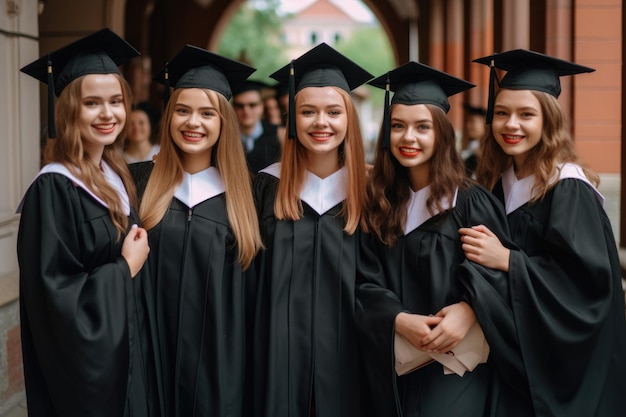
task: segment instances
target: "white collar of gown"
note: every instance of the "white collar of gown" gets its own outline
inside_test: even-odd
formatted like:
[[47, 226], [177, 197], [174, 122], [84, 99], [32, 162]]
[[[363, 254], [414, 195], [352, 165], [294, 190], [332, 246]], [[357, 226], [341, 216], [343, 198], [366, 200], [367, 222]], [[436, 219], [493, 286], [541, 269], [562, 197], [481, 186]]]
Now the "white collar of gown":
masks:
[[[533, 195], [533, 188], [536, 178], [534, 174], [522, 179], [517, 179], [512, 164], [502, 175], [502, 181], [505, 203], [506, 214], [509, 214], [530, 201]], [[578, 179], [590, 185], [595, 192], [602, 205], [604, 205], [604, 197], [590, 182], [586, 177], [581, 167], [572, 163], [565, 163], [558, 166], [555, 176], [559, 175], [557, 181], [568, 178]]]
[[188, 207], [192, 208], [198, 204], [225, 192], [225, 188], [219, 172], [216, 167], [211, 167], [193, 174], [184, 172], [182, 181], [175, 190], [174, 196]]
[[[440, 210], [434, 208], [432, 215], [428, 210], [426, 203], [431, 194], [430, 185], [415, 192], [411, 191], [411, 195], [407, 205], [407, 214], [406, 223], [404, 229], [404, 234], [407, 235], [429, 219], [440, 213]], [[440, 203], [444, 211], [456, 206], [456, 204], [458, 193], [458, 188], [456, 189], [452, 203], [447, 199], [441, 199]]]
[[[118, 195], [122, 205], [122, 209], [126, 216], [130, 216], [130, 208], [129, 197], [122, 181], [118, 174], [104, 161], [101, 161], [101, 168], [106, 180], [114, 188]], [[84, 190], [103, 206], [108, 208], [108, 205], [99, 197], [90, 190], [83, 181], [79, 179], [64, 165], [56, 162], [45, 165], [34, 178], [33, 182], [41, 175], [49, 173], [55, 173], [63, 175], [70, 179], [75, 184]], [[23, 204], [23, 198], [17, 209], [17, 213], [21, 213]]]
[[[331, 175], [323, 179], [308, 171], [305, 171], [305, 181], [299, 196], [301, 200], [305, 202], [320, 215], [322, 215], [335, 206], [346, 199], [347, 195], [347, 169], [343, 167]], [[259, 171], [267, 173], [277, 178], [280, 178], [280, 163], [275, 163]]]

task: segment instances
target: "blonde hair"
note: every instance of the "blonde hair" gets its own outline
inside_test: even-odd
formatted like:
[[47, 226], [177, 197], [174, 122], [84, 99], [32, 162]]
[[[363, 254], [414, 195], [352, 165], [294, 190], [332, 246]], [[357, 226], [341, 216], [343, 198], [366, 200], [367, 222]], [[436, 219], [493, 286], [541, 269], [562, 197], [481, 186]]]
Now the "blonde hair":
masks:
[[[48, 139], [44, 151], [44, 164], [55, 162], [63, 164], [67, 169], [87, 186], [89, 190], [107, 204], [109, 211], [109, 215], [118, 233], [117, 240], [126, 232], [128, 225], [128, 219], [117, 191], [113, 188], [102, 174], [100, 169], [85, 152], [81, 136], [79, 123], [82, 104], [82, 83], [87, 74], [72, 81], [63, 89], [55, 105], [55, 123], [58, 136], [54, 139]], [[103, 151], [102, 158], [120, 177], [129, 196], [131, 206], [136, 207], [137, 204], [135, 186], [121, 151], [126, 136], [127, 124], [125, 123], [123, 129], [113, 143], [105, 146]], [[126, 115], [130, 115], [131, 101], [131, 92], [127, 82], [119, 74], [112, 74], [119, 80], [123, 96], [123, 102]]]
[[[238, 246], [238, 262], [246, 269], [250, 266], [256, 254], [262, 247], [257, 215], [252, 194], [251, 178], [247, 167], [236, 116], [232, 107], [225, 97], [211, 90], [203, 90], [217, 110], [221, 119], [221, 128], [219, 140], [212, 149], [211, 162], [219, 171], [225, 187], [226, 208], [229, 222]], [[170, 133], [171, 119], [178, 97], [183, 89], [176, 89], [172, 94], [161, 122], [160, 135], [161, 148], [146, 187], [140, 209], [140, 216], [145, 228], [149, 230], [155, 227], [165, 215], [176, 188], [182, 181], [184, 172], [181, 160], [183, 151], [175, 145]]]
[[[348, 175], [348, 183], [347, 188], [348, 194], [340, 214], [345, 218], [344, 231], [352, 235], [363, 222], [363, 211], [365, 199], [365, 187], [366, 181], [365, 162], [362, 135], [358, 116], [350, 95], [340, 88], [333, 87], [343, 98], [345, 103], [348, 121], [346, 136], [338, 149], [339, 164], [346, 167]], [[303, 217], [303, 209], [299, 194], [304, 184], [305, 172], [307, 157], [307, 150], [298, 139], [286, 139], [283, 145], [283, 150], [281, 160], [281, 172], [275, 204], [275, 212], [278, 220], [297, 220]]]
[[[536, 178], [531, 202], [541, 200], [558, 181], [558, 177], [555, 175], [559, 164], [566, 163], [573, 163], [581, 166], [586, 177], [596, 187], [599, 183], [599, 176], [583, 164], [577, 155], [567, 119], [557, 99], [548, 93], [532, 90], [530, 91], [539, 101], [543, 118], [542, 134], [541, 139], [528, 153], [525, 163], [529, 165]], [[497, 142], [490, 128], [482, 146], [482, 152], [476, 171], [477, 180], [488, 189], [492, 190], [502, 174], [513, 162], [513, 158], [505, 153]]]

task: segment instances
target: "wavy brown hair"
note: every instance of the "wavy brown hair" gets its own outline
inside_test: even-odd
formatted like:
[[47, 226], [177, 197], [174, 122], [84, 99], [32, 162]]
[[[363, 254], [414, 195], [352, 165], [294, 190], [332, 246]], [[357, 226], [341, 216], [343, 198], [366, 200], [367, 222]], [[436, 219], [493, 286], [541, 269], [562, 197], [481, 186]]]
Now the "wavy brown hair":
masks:
[[[541, 200], [558, 181], [556, 173], [559, 164], [571, 162], [581, 166], [587, 179], [597, 187], [599, 183], [599, 176], [584, 165], [580, 160], [576, 152], [568, 121], [557, 99], [548, 93], [531, 90], [532, 94], [538, 99], [543, 117], [542, 136], [540, 141], [529, 152], [525, 162], [535, 174], [536, 179], [531, 202]], [[504, 171], [513, 164], [513, 157], [506, 154], [497, 142], [491, 127], [482, 145], [482, 152], [476, 171], [477, 181], [490, 190], [493, 189]]]
[[[343, 97], [346, 109], [348, 124], [345, 138], [338, 148], [339, 165], [346, 167], [348, 175], [347, 196], [342, 208], [341, 213], [345, 220], [344, 231], [352, 235], [364, 221], [363, 214], [366, 190], [366, 178], [363, 142], [358, 115], [350, 95], [340, 88], [332, 87]], [[276, 218], [280, 220], [299, 220], [303, 215], [303, 207], [299, 195], [304, 183], [307, 160], [307, 150], [298, 139], [285, 139], [281, 160], [281, 171], [275, 204]]]
[[[400, 164], [389, 149], [382, 149], [382, 130], [376, 145], [374, 165], [369, 176], [367, 191], [367, 229], [386, 245], [393, 246], [403, 233], [403, 229], [407, 219], [407, 206], [410, 196], [411, 187], [408, 169]], [[441, 199], [447, 199], [452, 203], [457, 188], [466, 188], [470, 181], [466, 178], [464, 165], [456, 148], [456, 138], [453, 126], [444, 111], [437, 106], [425, 104], [433, 119], [433, 128], [435, 135], [434, 152], [429, 162], [430, 166], [430, 186], [431, 194], [426, 203], [428, 211], [432, 214], [437, 210], [442, 211]], [[390, 110], [393, 114], [393, 104]]]
[[[229, 222], [237, 243], [238, 251], [238, 261], [245, 270], [249, 267], [258, 251], [262, 246], [256, 211], [252, 195], [251, 177], [248, 170], [236, 116], [232, 107], [225, 97], [211, 90], [204, 90], [213, 106], [217, 109], [221, 119], [221, 129], [218, 141], [212, 149], [211, 162], [219, 171], [225, 187], [226, 208]], [[178, 97], [183, 89], [176, 89], [172, 94], [161, 122], [160, 135], [161, 148], [146, 187], [140, 209], [140, 216], [147, 230], [152, 229], [161, 221], [167, 210], [176, 188], [183, 180], [182, 151], [174, 142], [170, 133], [171, 119]]]
[[[77, 78], [68, 84], [62, 91], [55, 105], [55, 123], [58, 136], [54, 139], [48, 139], [44, 151], [43, 159], [45, 164], [55, 162], [62, 164], [108, 206], [109, 215], [118, 233], [118, 239], [125, 233], [128, 226], [128, 219], [117, 192], [109, 183], [103, 175], [100, 169], [85, 152], [80, 132], [79, 122], [82, 104], [82, 82], [89, 74]], [[136, 207], [137, 203], [135, 186], [121, 151], [126, 136], [127, 122], [124, 127], [113, 143], [104, 147], [102, 158], [120, 177], [127, 191], [131, 206]], [[126, 81], [119, 74], [112, 74], [119, 80], [123, 96], [123, 101], [127, 119], [130, 113], [131, 103], [131, 90]]]

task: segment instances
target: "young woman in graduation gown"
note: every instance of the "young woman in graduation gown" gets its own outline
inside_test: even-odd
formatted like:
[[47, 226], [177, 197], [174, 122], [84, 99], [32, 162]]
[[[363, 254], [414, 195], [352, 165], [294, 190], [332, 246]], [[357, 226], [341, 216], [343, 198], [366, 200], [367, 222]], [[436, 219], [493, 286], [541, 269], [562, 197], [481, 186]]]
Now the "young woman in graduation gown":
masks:
[[140, 214], [148, 232], [151, 249], [149, 260], [151, 275], [149, 292], [153, 301], [151, 312], [155, 330], [155, 343], [159, 358], [160, 384], [165, 416], [241, 417], [247, 413], [246, 370], [251, 367], [246, 357], [250, 340], [247, 336], [249, 301], [254, 293], [255, 278], [253, 260], [261, 245], [261, 241], [249, 175], [235, 115], [229, 100], [232, 88], [246, 79], [255, 69], [188, 44], [168, 64], [156, 77], [157, 81], [169, 80], [174, 88], [163, 116], [161, 130], [161, 147], [155, 163], [148, 162], [151, 171], [141, 203]]
[[[488, 119], [491, 129], [484, 143], [482, 159], [477, 172], [477, 178], [505, 204], [512, 238], [520, 250], [509, 250], [501, 246], [488, 227], [480, 226], [460, 230], [468, 259], [509, 272], [513, 316], [531, 396], [527, 401], [517, 403], [530, 416], [575, 416], [594, 417], [623, 415], [626, 410], [626, 331], [620, 264], [611, 227], [603, 206], [603, 199], [597, 190], [598, 176], [582, 165], [576, 154], [573, 141], [557, 98], [560, 92], [560, 76], [594, 71], [592, 69], [531, 51], [515, 50], [475, 60], [480, 63], [507, 70], [496, 96], [491, 98]], [[492, 350], [507, 343], [494, 327]], [[475, 309], [478, 316], [488, 316], [489, 303]], [[480, 282], [464, 279], [467, 286], [475, 291]]]
[[[456, 150], [454, 129], [446, 114], [450, 107], [447, 97], [469, 89], [474, 85], [420, 63], [410, 62], [370, 82], [375, 86], [395, 92], [390, 107], [386, 96], [383, 125], [368, 183], [367, 218], [369, 234], [363, 234], [357, 292], [357, 321], [371, 403], [368, 408], [377, 416], [411, 416], [420, 417], [485, 416], [492, 415], [490, 404], [495, 385], [491, 358], [461, 375], [445, 373], [443, 363], [433, 362], [402, 376], [396, 376], [394, 356], [396, 333], [420, 351], [446, 354], [455, 348], [476, 322], [468, 295], [458, 281], [459, 268], [464, 265], [467, 273], [481, 277], [492, 284], [492, 292], [483, 296], [493, 298], [502, 310], [507, 308], [507, 274], [484, 268], [467, 260], [461, 247], [458, 231], [459, 227], [485, 223], [499, 236], [506, 238], [508, 231], [505, 215], [499, 202], [485, 189], [466, 178], [463, 162]], [[479, 344], [475, 351], [480, 355], [484, 346]]]
[[[267, 345], [257, 347], [257, 365], [263, 365], [258, 372], [256, 409], [260, 415], [271, 417], [303, 416], [346, 417], [360, 416], [360, 373], [354, 321], [355, 297], [355, 274], [357, 262], [357, 242], [365, 192], [365, 171], [364, 152], [357, 113], [349, 92], [371, 78], [370, 74], [326, 44], [320, 44], [293, 62], [292, 89], [290, 97], [289, 137], [285, 142], [281, 161], [264, 169], [255, 177], [254, 186], [266, 252], [262, 260], [262, 280], [259, 291], [261, 309], [258, 313], [257, 334]], [[286, 66], [271, 76], [278, 80], [287, 83], [290, 67]]]
[[28, 414], [35, 417], [138, 416], [156, 415], [150, 412], [147, 376], [151, 362], [139, 339], [139, 330], [145, 327], [141, 286], [145, 277], [140, 272], [149, 251], [146, 230], [136, 227], [134, 186], [120, 150], [123, 140], [131, 102], [130, 90], [117, 67], [139, 53], [107, 28], [62, 48], [25, 67], [21, 70], [47, 83], [50, 91], [58, 96], [54, 112], [49, 121], [48, 139], [44, 153], [45, 165], [28, 189], [20, 207], [21, 215], [17, 246], [20, 275], [21, 332]]

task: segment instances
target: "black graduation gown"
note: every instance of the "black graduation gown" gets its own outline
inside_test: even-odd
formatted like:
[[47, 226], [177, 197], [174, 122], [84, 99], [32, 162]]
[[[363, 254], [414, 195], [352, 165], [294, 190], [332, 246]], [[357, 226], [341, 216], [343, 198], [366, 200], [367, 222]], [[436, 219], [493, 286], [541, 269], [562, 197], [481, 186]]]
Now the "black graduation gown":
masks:
[[174, 196], [165, 215], [159, 224], [149, 231], [151, 280], [149, 291], [154, 301], [153, 309], [156, 331], [156, 343], [159, 354], [163, 402], [166, 416], [239, 417], [246, 413], [246, 370], [249, 365], [246, 356], [248, 340], [246, 334], [248, 301], [254, 293], [255, 277], [254, 266], [244, 272], [236, 260], [238, 252], [226, 213], [225, 194], [221, 193], [190, 208]]
[[254, 141], [254, 148], [250, 151], [246, 152], [246, 158], [250, 172], [255, 174], [262, 169], [280, 160], [281, 145], [278, 139], [277, 127], [265, 121], [262, 121], [263, 133]]
[[[47, 173], [38, 177], [27, 191], [23, 205], [18, 236], [17, 251], [20, 268], [20, 303], [22, 348], [29, 417], [150, 416], [146, 383], [150, 360], [142, 349], [139, 337], [140, 327], [145, 327], [142, 292], [143, 271], [132, 280], [128, 264], [120, 254], [124, 236], [117, 240], [117, 232], [109, 216], [109, 210], [65, 176], [57, 173]], [[130, 223], [137, 222], [133, 213]]]
[[304, 217], [297, 221], [278, 221], [273, 214], [278, 178], [263, 172], [254, 179], [255, 196], [260, 214], [260, 222], [266, 248], [259, 285], [260, 309], [257, 324], [258, 339], [267, 342], [265, 346], [258, 345], [255, 349], [258, 355], [255, 365], [268, 367], [259, 371], [261, 379], [257, 384], [257, 397], [261, 397], [260, 415], [271, 417], [307, 417], [313, 407], [319, 417], [360, 417], [360, 376], [354, 320], [356, 267], [358, 254], [357, 233], [349, 235], [343, 231], [344, 221], [340, 214], [341, 202], [321, 216], [303, 201]]
[[[592, 188], [580, 179], [568, 178], [559, 181], [543, 200], [535, 203], [527, 203], [508, 214], [512, 240], [522, 249], [511, 251], [509, 270], [511, 289], [512, 310], [519, 337], [519, 342], [532, 396], [532, 405], [536, 416], [598, 417], [603, 416], [622, 416], [626, 411], [626, 332], [620, 265], [610, 222]], [[492, 350], [509, 343], [498, 338], [498, 333], [494, 332]], [[501, 181], [493, 192], [504, 202], [503, 191]]]
[[424, 315], [435, 314], [443, 307], [462, 301], [471, 302], [458, 281], [459, 265], [466, 265], [466, 271], [490, 283], [490, 291], [481, 296], [495, 299], [506, 310], [508, 287], [505, 273], [484, 268], [467, 260], [461, 247], [457, 229], [483, 223], [504, 240], [509, 234], [502, 205], [488, 191], [478, 185], [459, 191], [455, 207], [432, 217], [404, 236], [392, 247], [383, 244], [372, 236], [365, 235], [361, 241], [362, 261], [359, 266], [357, 292], [357, 322], [369, 388], [370, 408], [375, 416], [415, 416], [426, 417], [483, 416], [492, 415], [489, 404], [496, 392], [493, 376], [493, 346], [488, 361], [461, 377], [455, 374], [444, 375], [442, 364], [435, 362], [403, 376], [396, 376], [394, 364], [394, 335], [395, 319], [398, 313], [407, 312]]

